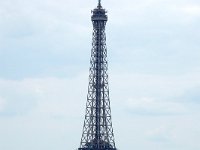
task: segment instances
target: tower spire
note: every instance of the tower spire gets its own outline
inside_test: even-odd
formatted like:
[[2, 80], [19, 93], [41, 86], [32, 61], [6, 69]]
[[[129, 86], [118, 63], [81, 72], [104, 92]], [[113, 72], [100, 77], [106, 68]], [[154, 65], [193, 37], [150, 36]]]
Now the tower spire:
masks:
[[101, 8], [101, 0], [98, 0], [98, 8]]

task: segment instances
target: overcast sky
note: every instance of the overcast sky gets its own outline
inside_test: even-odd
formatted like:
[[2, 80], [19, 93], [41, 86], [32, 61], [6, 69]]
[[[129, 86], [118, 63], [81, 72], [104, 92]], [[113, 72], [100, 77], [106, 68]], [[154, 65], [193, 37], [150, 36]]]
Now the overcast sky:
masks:
[[[112, 117], [116, 145], [119, 150], [196, 150], [200, 149], [200, 27], [200, 0], [102, 0], [103, 7], [107, 9], [109, 19], [106, 27], [109, 67], [110, 99], [111, 99]], [[92, 33], [91, 10], [96, 7], [98, 0], [0, 0], [0, 150], [74, 150], [79, 147], [84, 118], [87, 90]]]

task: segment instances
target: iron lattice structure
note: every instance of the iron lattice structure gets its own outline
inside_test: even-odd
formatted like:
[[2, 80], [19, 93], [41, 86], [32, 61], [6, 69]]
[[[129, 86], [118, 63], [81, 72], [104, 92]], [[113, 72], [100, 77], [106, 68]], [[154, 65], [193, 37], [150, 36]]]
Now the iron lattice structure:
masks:
[[105, 32], [105, 28], [107, 20], [107, 17], [105, 9], [103, 9], [99, 0], [98, 6], [92, 12], [92, 17], [91, 17], [93, 25], [93, 38], [91, 56], [90, 65], [91, 63], [90, 69], [89, 82], [87, 100], [86, 107], [86, 111], [83, 130], [80, 147], [79, 150], [116, 150], [113, 131], [111, 118], [111, 114], [109, 94], [108, 75], [107, 71], [108, 69], [107, 58], [106, 37]]

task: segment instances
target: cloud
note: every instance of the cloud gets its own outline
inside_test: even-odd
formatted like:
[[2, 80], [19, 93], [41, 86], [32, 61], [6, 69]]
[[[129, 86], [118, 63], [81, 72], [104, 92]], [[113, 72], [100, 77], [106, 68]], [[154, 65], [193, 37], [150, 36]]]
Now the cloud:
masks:
[[1, 113], [4, 109], [5, 105], [5, 101], [1, 96], [0, 99], [0, 111]]
[[1, 111], [1, 115], [5, 116], [10, 115], [8, 116], [23, 115], [27, 115], [33, 108], [34, 110], [35, 104], [36, 96], [32, 93], [30, 88], [28, 84], [15, 81], [7, 80], [0, 80], [1, 85], [0, 88], [1, 89], [0, 96], [4, 98], [5, 103], [3, 111]]
[[[56, 146], [59, 147], [66, 148], [66, 144], [67, 142], [70, 148], [78, 147], [79, 139], [80, 139], [84, 116], [85, 107], [87, 90], [87, 77], [85, 73], [69, 78], [55, 78], [51, 77], [45, 78], [28, 78], [21, 80], [10, 80], [0, 79], [0, 97], [3, 97], [5, 99], [0, 99], [0, 104], [5, 108], [0, 110], [0, 131], [1, 133], [0, 138], [2, 142], [0, 144], [0, 148], [11, 149], [15, 147], [18, 149], [25, 149], [29, 148], [32, 150], [41, 148], [54, 150]], [[74, 126], [76, 128], [74, 132], [73, 130]], [[11, 145], [10, 146], [10, 141], [13, 141]], [[76, 135], [78, 136], [71, 136]]]
[[189, 111], [184, 104], [183, 104], [179, 102], [173, 102], [169, 100], [170, 101], [164, 100], [157, 100], [152, 98], [146, 97], [141, 97], [143, 98], [138, 98], [130, 99], [128, 100], [126, 106], [127, 104], [128, 111], [133, 114], [146, 115], [175, 115], [184, 114], [188, 112]]
[[[76, 117], [80, 111], [79, 106], [75, 105], [79, 101], [85, 102], [86, 98], [86, 90], [84, 95], [81, 89], [87, 89], [84, 86], [87, 81], [87, 77], [86, 79], [84, 74], [70, 79], [49, 78], [37, 79], [38, 78], [32, 79], [30, 78], [17, 81], [11, 80], [0, 80], [0, 90], [1, 88], [0, 96], [5, 97], [6, 106], [1, 114], [5, 115], [7, 114], [18, 115], [36, 115], [59, 116], [71, 116], [73, 113]], [[1, 103], [3, 106], [3, 99], [1, 99]], [[80, 87], [76, 87], [77, 84]], [[76, 110], [76, 113], [73, 111]]]
[[162, 142], [160, 143], [165, 142], [172, 142], [174, 135], [172, 131], [173, 131], [171, 127], [167, 126], [161, 126], [157, 128], [155, 128], [152, 130], [147, 132], [146, 135], [147, 133], [147, 138], [148, 138], [153, 142]]
[[[48, 1], [22, 1], [18, 0], [13, 3], [11, 0], [0, 2], [1, 11], [0, 16], [0, 33], [1, 31], [0, 40], [1, 44], [0, 47], [1, 59], [0, 68], [5, 68], [0, 70], [0, 77], [8, 79], [22, 79], [28, 77], [33, 77], [49, 76], [49, 74], [56, 75], [55, 70], [59, 69], [60, 73], [66, 76], [70, 74], [69, 70], [66, 74], [65, 68], [70, 69], [78, 67], [77, 63], [81, 62], [82, 65], [84, 62], [88, 58], [90, 50], [89, 44], [91, 43], [85, 42], [90, 40], [90, 34], [92, 30], [90, 30], [91, 25], [89, 17], [87, 21], [76, 23], [81, 18], [87, 18], [86, 15], [90, 14], [90, 8], [86, 14], [84, 7], [88, 7], [84, 2], [79, 11], [74, 11], [75, 5], [77, 6], [82, 5], [75, 1], [56, 1], [52, 0]], [[78, 45], [75, 41], [81, 41]], [[76, 52], [81, 49], [80, 53]], [[77, 61], [74, 63], [75, 58]]]
[[198, 106], [196, 106], [198, 98], [198, 88], [197, 88], [200, 84], [199, 76], [199, 72], [193, 73], [189, 73], [178, 75], [171, 75], [145, 74], [124, 73], [118, 72], [111, 72], [111, 83], [110, 81], [111, 89], [111, 102], [114, 106], [114, 110], [117, 111], [117, 110], [121, 112], [125, 111], [129, 115], [142, 115], [146, 116], [151, 115], [149, 116], [160, 115], [180, 115], [193, 114], [198, 111]]
[[200, 17], [200, 5], [188, 5], [184, 6], [181, 8], [180, 9], [182, 12], [195, 17]]

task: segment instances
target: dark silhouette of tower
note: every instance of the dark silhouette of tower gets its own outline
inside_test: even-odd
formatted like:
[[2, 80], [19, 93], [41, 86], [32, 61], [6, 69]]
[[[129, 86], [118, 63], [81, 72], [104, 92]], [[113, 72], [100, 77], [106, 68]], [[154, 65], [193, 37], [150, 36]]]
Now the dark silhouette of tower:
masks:
[[80, 146], [79, 150], [116, 150], [113, 131], [111, 117], [111, 113], [109, 96], [108, 75], [107, 71], [108, 69], [107, 58], [106, 37], [105, 32], [105, 28], [107, 20], [106, 10], [101, 7], [101, 1], [99, 0], [97, 8], [92, 11], [92, 15], [91, 19], [93, 24], [93, 32], [92, 47], [90, 65], [91, 63], [90, 70], [88, 92], [87, 98], [86, 111], [83, 130]]

